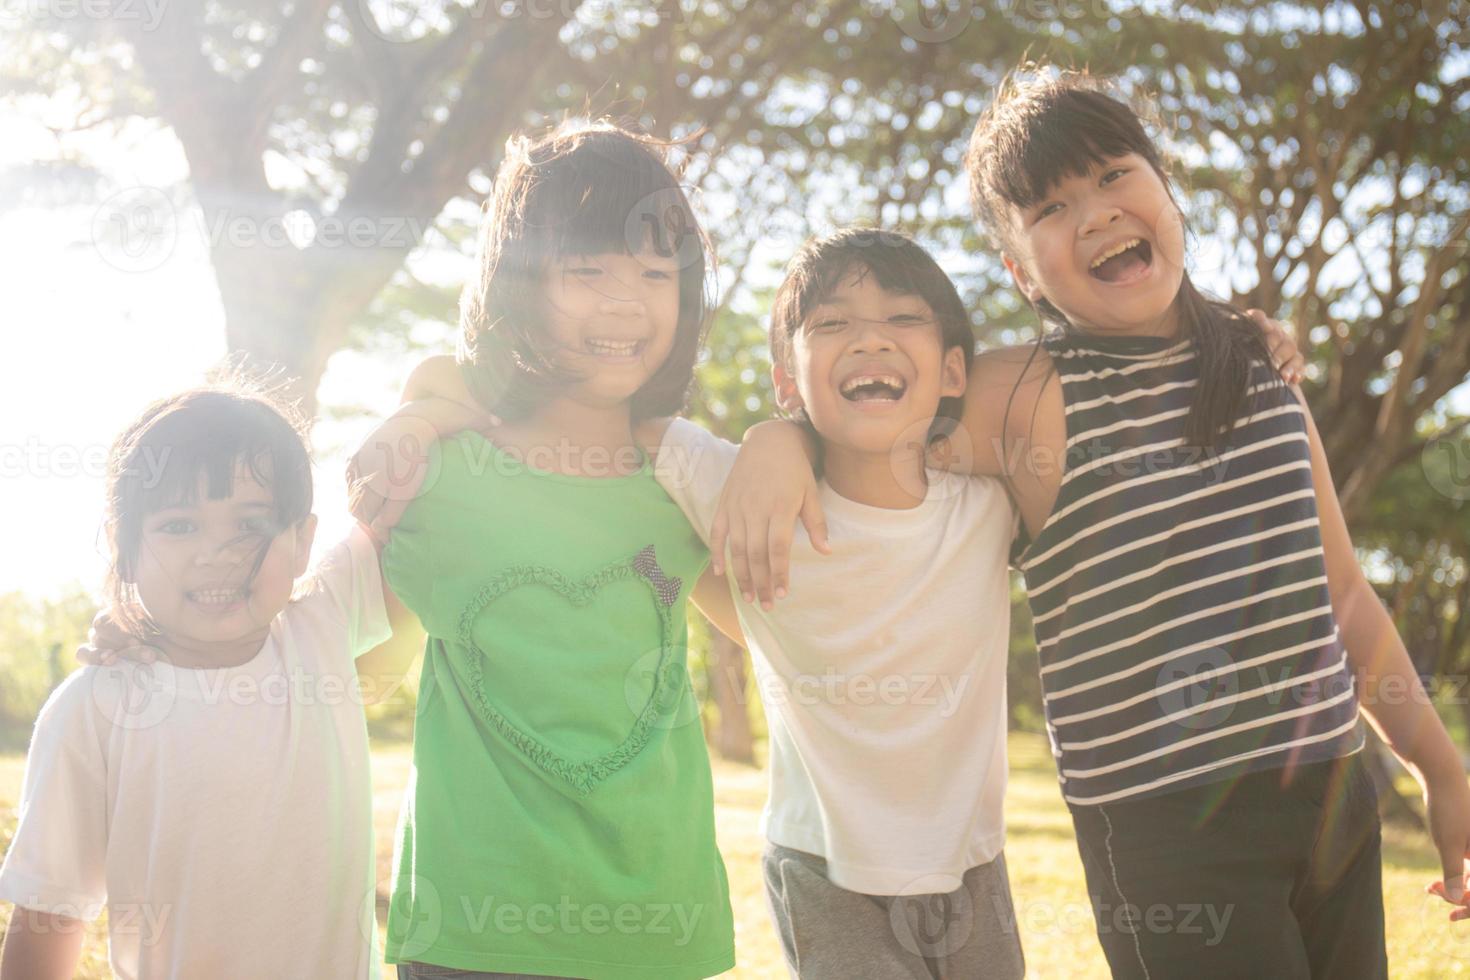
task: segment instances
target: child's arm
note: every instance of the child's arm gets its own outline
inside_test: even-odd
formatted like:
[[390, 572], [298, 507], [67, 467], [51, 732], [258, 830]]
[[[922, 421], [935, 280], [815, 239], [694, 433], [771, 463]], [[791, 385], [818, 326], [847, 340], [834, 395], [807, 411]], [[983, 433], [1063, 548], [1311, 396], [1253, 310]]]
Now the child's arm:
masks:
[[[743, 648], [746, 643], [728, 582], [717, 569], [712, 551], [711, 565], [704, 571], [691, 592], [690, 599], [703, 615], [724, 634]], [[633, 436], [635, 441], [648, 458], [674, 471], [674, 480], [693, 481], [697, 460], [660, 460], [659, 456], [665, 434], [672, 422], [672, 418], [663, 417], [643, 420], [634, 426]], [[681, 487], [676, 485], [672, 488], [677, 491]]]
[[[1320, 437], [1308, 410], [1306, 421], [1311, 451], [1313, 477], [1332, 606], [1349, 661], [1355, 671], [1360, 704], [1378, 733], [1411, 771], [1423, 790], [1431, 836], [1440, 855], [1443, 877], [1429, 889], [1455, 905], [1464, 905], [1466, 858], [1470, 850], [1470, 786], [1458, 752], [1434, 708], [1391, 618], [1361, 570], [1341, 511]], [[1461, 907], [1450, 914], [1452, 920], [1470, 917], [1470, 909]], [[1298, 388], [1293, 392], [1306, 410], [1306, 402]]]
[[84, 923], [77, 919], [43, 912], [16, 905], [4, 938], [3, 950], [0, 954], [0, 980], [71, 980], [80, 961], [84, 938]]
[[389, 586], [382, 558], [385, 542], [364, 525], [372, 537], [378, 554], [382, 596], [391, 632], [389, 639], [358, 656], [355, 665], [364, 705], [382, 704], [398, 691], [415, 658], [423, 649], [426, 634], [417, 616], [397, 596]]
[[799, 424], [784, 420], [769, 420], [750, 427], [744, 435], [735, 463], [725, 483], [711, 528], [710, 544], [712, 567], [717, 575], [726, 573], [724, 558], [727, 546], [730, 554], [729, 570], [746, 602], [760, 601], [763, 608], [770, 609], [775, 598], [784, 598], [788, 584], [790, 547], [797, 519], [803, 524], [814, 547], [823, 554], [830, 554], [828, 535], [813, 468], [819, 455], [815, 438]]
[[716, 574], [711, 566], [700, 576], [691, 593], [691, 600], [704, 616], [725, 635], [743, 648], [747, 646], [728, 582], [724, 577]]

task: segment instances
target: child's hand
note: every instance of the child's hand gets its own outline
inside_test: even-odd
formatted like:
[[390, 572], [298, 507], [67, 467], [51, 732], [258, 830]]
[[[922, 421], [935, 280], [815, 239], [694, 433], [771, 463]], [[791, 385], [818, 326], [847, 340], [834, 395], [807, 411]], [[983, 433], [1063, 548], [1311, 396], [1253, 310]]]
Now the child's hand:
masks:
[[1425, 799], [1430, 834], [1440, 855], [1443, 878], [1427, 886], [1426, 892], [1437, 895], [1455, 907], [1449, 914], [1450, 921], [1459, 921], [1470, 918], [1470, 907], [1466, 906], [1465, 887], [1467, 857], [1470, 853], [1470, 787], [1464, 772], [1450, 774], [1438, 781], [1432, 781], [1426, 786]]
[[788, 582], [790, 545], [796, 520], [799, 516], [815, 549], [825, 554], [831, 554], [811, 461], [816, 449], [809, 436], [798, 424], [785, 421], [767, 421], [748, 429], [733, 468], [727, 478], [711, 529], [712, 570], [717, 574], [725, 574], [724, 557], [727, 542], [731, 555], [731, 570], [747, 603], [758, 597], [764, 609], [773, 608], [773, 598], [785, 598]]
[[1262, 310], [1251, 309], [1246, 312], [1255, 321], [1262, 331], [1263, 339], [1282, 378], [1289, 385], [1299, 384], [1304, 378], [1305, 361], [1293, 336], [1290, 325], [1271, 318]]
[[353, 516], [377, 536], [387, 534], [398, 522], [407, 506], [420, 492], [428, 467], [428, 451], [437, 435], [429, 423], [414, 416], [400, 413], [391, 416], [371, 433], [348, 462], [347, 473], [349, 508]]
[[436, 439], [472, 427], [488, 427], [500, 424], [499, 419], [454, 402], [436, 398], [413, 402], [402, 407], [372, 432], [349, 461], [347, 468], [349, 507], [352, 514], [379, 542], [384, 541], [407, 507], [421, 493], [429, 468], [429, 450]]
[[152, 663], [159, 659], [160, 651], [143, 640], [124, 631], [113, 618], [109, 610], [104, 609], [95, 616], [88, 634], [87, 643], [76, 649], [76, 660], [84, 665], [105, 666], [113, 664], [120, 657], [142, 663]]

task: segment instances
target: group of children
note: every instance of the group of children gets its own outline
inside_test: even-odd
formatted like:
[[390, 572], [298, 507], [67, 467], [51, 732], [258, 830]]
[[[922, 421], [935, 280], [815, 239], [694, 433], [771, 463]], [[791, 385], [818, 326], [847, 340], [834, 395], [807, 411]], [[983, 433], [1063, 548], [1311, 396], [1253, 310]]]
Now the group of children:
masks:
[[[659, 143], [606, 124], [511, 143], [482, 223], [478, 277], [465, 288], [458, 355], [425, 360], [407, 381], [402, 405], [357, 454], [357, 528], [305, 577], [313, 530], [310, 472], [299, 428], [265, 398], [236, 388], [197, 389], [155, 404], [117, 440], [109, 465], [107, 526], [114, 570], [102, 647], [148, 643], [162, 654], [85, 666], [56, 689], [36, 723], [16, 833], [0, 874], [0, 897], [15, 903], [0, 980], [70, 977], [87, 920], [108, 909], [111, 965], [119, 977], [376, 977], [378, 968], [368, 747], [357, 683], [401, 676], [414, 652], [389, 639], [416, 615], [427, 636], [383, 951], [402, 977], [698, 978], [732, 969], [736, 959], [728, 886], [716, 839], [711, 771], [686, 666], [686, 601], [750, 649], [770, 731], [770, 796], [763, 816], [765, 889], [788, 969], [798, 978], [1021, 977], [1025, 970], [1003, 855], [1010, 566], [1023, 570], [1035, 624], [1047, 725], [1109, 967], [1116, 977], [1386, 976], [1375, 792], [1360, 763], [1361, 709], [1421, 782], [1445, 877], [1433, 887], [1462, 917], [1470, 784], [1427, 698], [1375, 698], [1379, 685], [1418, 690], [1412, 663], [1356, 563], [1317, 435], [1275, 325], [1202, 297], [1185, 272], [1183, 223], [1161, 156], [1131, 108], [1087, 76], [1057, 73], [1009, 80], [977, 125], [966, 161], [977, 215], [1048, 331], [1037, 344], [976, 354], [968, 314], [947, 275], [919, 245], [897, 233], [851, 229], [808, 243], [791, 262], [771, 309], [772, 381], [784, 418], [758, 424], [738, 447], [677, 416], [689, 390], [706, 320], [709, 252]], [[628, 240], [649, 200], [680, 219]]]

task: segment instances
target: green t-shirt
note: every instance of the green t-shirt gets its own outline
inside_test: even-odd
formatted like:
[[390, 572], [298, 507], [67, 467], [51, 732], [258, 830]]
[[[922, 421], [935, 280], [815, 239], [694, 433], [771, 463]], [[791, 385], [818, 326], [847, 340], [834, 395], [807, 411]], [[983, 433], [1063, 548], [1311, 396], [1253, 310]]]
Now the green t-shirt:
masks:
[[415, 721], [413, 768], [402, 811], [386, 949], [389, 962], [414, 960], [462, 969], [597, 978], [699, 978], [733, 967], [733, 928], [725, 870], [715, 842], [711, 772], [686, 665], [685, 599], [709, 557], [703, 544], [646, 466], [636, 475], [603, 479], [566, 476], [529, 468], [471, 431], [435, 446], [423, 492], [407, 509], [384, 554], [388, 583], [429, 632]]

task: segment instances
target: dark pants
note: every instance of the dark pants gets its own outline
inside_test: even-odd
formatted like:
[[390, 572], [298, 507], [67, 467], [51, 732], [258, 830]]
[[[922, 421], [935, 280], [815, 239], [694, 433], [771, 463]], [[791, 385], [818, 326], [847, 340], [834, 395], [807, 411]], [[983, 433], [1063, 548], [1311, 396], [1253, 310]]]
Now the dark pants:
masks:
[[1071, 808], [1100, 940], [1114, 978], [1263, 980], [1387, 978], [1377, 795], [1359, 754], [1294, 769], [1272, 770], [1147, 798]]

